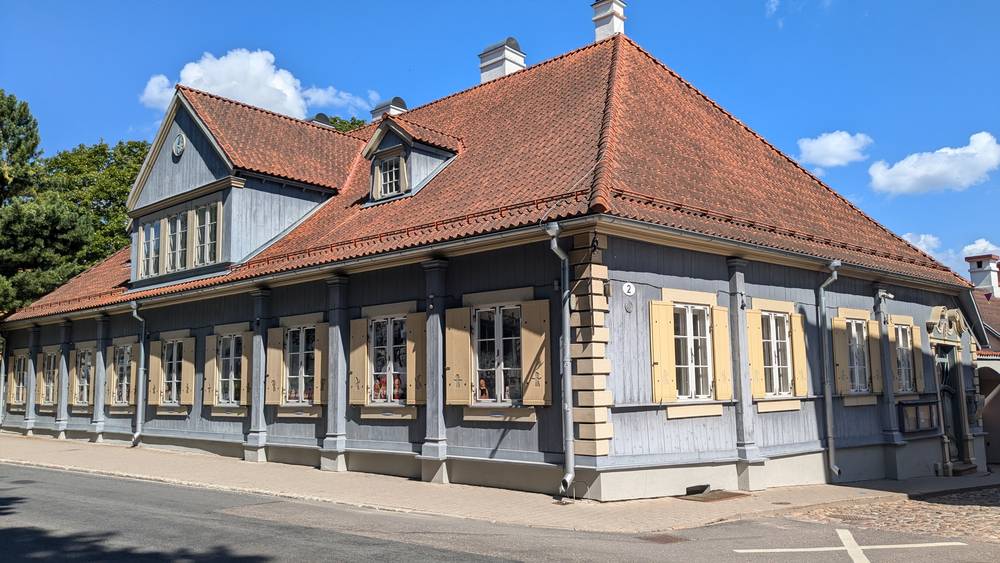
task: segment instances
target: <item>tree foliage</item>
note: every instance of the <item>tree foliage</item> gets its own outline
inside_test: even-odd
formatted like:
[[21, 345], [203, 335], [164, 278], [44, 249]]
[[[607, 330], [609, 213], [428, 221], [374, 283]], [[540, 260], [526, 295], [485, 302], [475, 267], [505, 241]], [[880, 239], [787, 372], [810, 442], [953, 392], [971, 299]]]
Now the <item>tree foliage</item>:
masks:
[[41, 155], [38, 149], [40, 141], [37, 122], [31, 113], [27, 103], [0, 89], [0, 204], [6, 203], [10, 198], [23, 194], [29, 190], [35, 175], [37, 158]]
[[40, 158], [37, 124], [26, 104], [0, 91], [0, 318], [60, 286], [73, 276], [128, 244], [126, 205], [128, 194], [149, 147], [146, 141], [123, 141], [111, 146], [102, 141], [92, 145], [81, 145], [48, 158]]
[[328, 117], [331, 126], [342, 132], [347, 132], [352, 131], [366, 125], [367, 122], [356, 117], [351, 117], [350, 119], [346, 119], [335, 116]]

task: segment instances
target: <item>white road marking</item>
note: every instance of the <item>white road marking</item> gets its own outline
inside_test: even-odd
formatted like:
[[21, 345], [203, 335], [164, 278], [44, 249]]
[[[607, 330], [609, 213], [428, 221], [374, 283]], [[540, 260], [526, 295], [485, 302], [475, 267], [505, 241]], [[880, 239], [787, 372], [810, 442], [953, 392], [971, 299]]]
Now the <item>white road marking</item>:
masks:
[[963, 546], [968, 545], [961, 542], [941, 542], [898, 544], [884, 544], [865, 546], [860, 546], [856, 541], [850, 531], [845, 529], [835, 529], [843, 546], [791, 548], [753, 549], [733, 549], [737, 553], [808, 553], [842, 551], [846, 551], [853, 563], [871, 563], [864, 553], [865, 550], [906, 549]]
[[854, 563], [870, 563], [870, 561], [864, 553], [862, 549], [858, 544], [849, 530], [843, 529], [835, 529], [848, 554]]

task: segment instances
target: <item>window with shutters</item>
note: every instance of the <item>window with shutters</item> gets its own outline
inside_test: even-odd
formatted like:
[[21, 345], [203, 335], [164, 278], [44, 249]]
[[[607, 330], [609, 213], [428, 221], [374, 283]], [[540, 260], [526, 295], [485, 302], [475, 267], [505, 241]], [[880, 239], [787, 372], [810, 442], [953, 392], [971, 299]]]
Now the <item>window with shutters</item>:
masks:
[[131, 359], [132, 349], [131, 345], [125, 345], [114, 347], [114, 377], [112, 383], [114, 387], [112, 396], [113, 404], [120, 406], [129, 404], [132, 378], [131, 369]]
[[87, 405], [90, 400], [90, 392], [94, 370], [94, 351], [90, 349], [82, 349], [77, 351], [77, 366], [76, 387], [72, 390], [73, 396], [73, 403], [77, 405]]
[[868, 324], [866, 320], [852, 319], [847, 319], [846, 323], [848, 339], [848, 350], [849, 354], [848, 363], [850, 382], [850, 392], [855, 393], [867, 393], [872, 391], [871, 387], [868, 342]]
[[405, 403], [406, 399], [407, 357], [407, 337], [405, 316], [374, 319], [370, 321], [370, 355], [372, 364], [371, 375], [371, 394], [369, 399], [371, 403]]
[[916, 392], [916, 384], [913, 357], [913, 348], [912, 329], [910, 325], [895, 325], [896, 357], [895, 359], [897, 368], [898, 378], [898, 391], [905, 393]]
[[159, 220], [144, 224], [140, 232], [142, 239], [141, 254], [141, 277], [148, 277], [160, 274], [160, 223]]
[[674, 320], [674, 344], [677, 398], [682, 399], [703, 399], [712, 397], [712, 383], [711, 342], [709, 334], [710, 319], [710, 308], [703, 305], [679, 304], [675, 303], [673, 310]]
[[521, 307], [517, 305], [499, 305], [479, 308], [473, 310], [473, 336], [476, 372], [476, 380], [474, 384], [474, 397], [476, 402], [520, 404], [522, 398], [521, 349]]
[[172, 272], [186, 269], [188, 266], [187, 245], [188, 223], [188, 211], [182, 211], [167, 218], [168, 255], [167, 253], [167, 271]]
[[242, 336], [237, 334], [231, 334], [218, 337], [217, 356], [219, 385], [218, 392], [218, 406], [239, 406], [241, 399], [241, 383], [243, 344]]
[[765, 396], [787, 396], [793, 394], [790, 335], [790, 316], [786, 313], [761, 311], [761, 330], [763, 345], [763, 359], [765, 392]]
[[26, 390], [28, 359], [26, 356], [16, 356], [14, 359], [14, 375], [12, 403], [17, 404], [25, 404], [27, 388]]
[[180, 400], [183, 354], [183, 343], [180, 339], [173, 341], [167, 341], [163, 343], [163, 378], [162, 405], [180, 405]]
[[218, 261], [218, 232], [217, 228], [218, 222], [219, 205], [218, 202], [199, 207], [195, 209], [196, 227], [195, 266], [212, 264]]
[[284, 404], [313, 404], [314, 378], [316, 374], [315, 355], [316, 331], [315, 327], [298, 327], [285, 330], [286, 378]]
[[46, 405], [51, 405], [55, 403], [56, 399], [56, 392], [58, 377], [58, 354], [54, 353], [46, 353], [43, 359], [42, 384], [41, 404]]

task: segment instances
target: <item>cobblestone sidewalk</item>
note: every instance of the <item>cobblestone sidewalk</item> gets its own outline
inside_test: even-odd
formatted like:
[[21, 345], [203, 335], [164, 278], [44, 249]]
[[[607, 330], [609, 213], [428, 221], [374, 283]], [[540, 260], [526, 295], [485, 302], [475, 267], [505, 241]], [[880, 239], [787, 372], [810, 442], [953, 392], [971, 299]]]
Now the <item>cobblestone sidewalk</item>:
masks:
[[987, 489], [961, 492], [919, 500], [891, 500], [869, 503], [842, 503], [798, 511], [786, 516], [803, 521], [821, 523], [841, 523], [854, 527], [969, 539], [1000, 544], [1000, 487]]

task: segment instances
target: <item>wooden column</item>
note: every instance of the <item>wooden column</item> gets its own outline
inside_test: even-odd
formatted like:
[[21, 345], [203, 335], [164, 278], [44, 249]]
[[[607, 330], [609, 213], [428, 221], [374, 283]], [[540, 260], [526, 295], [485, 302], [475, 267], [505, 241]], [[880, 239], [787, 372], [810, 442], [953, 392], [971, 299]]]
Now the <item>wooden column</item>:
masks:
[[575, 235], [573, 239], [573, 249], [570, 253], [571, 279], [570, 283], [571, 295], [571, 355], [573, 362], [572, 385], [574, 391], [573, 412], [576, 454], [583, 456], [605, 456], [610, 454], [610, 444], [613, 437], [613, 427], [610, 421], [609, 408], [613, 403], [612, 393], [607, 387], [607, 380], [612, 371], [610, 361], [606, 356], [606, 347], [611, 335], [606, 320], [609, 305], [605, 290], [609, 279], [607, 266], [603, 265], [603, 253], [607, 248], [607, 236], [592, 232]]
[[433, 260], [424, 263], [426, 297], [426, 382], [426, 433], [420, 456], [422, 480], [443, 483], [448, 483], [446, 430], [444, 416], [444, 318], [446, 287], [446, 277], [448, 262], [444, 260]]
[[764, 459], [760, 452], [755, 440], [755, 429], [756, 415], [754, 411], [750, 363], [745, 277], [748, 262], [744, 259], [734, 257], [726, 259], [729, 276], [729, 311], [731, 368], [733, 380], [733, 398], [735, 405], [738, 486], [740, 490], [760, 490], [766, 488], [763, 472]]
[[349, 340], [348, 276], [335, 275], [327, 280], [327, 320], [329, 324], [328, 349], [326, 356], [328, 375], [326, 403], [326, 434], [323, 440], [320, 469], [332, 471], [346, 471], [346, 435], [348, 380], [347, 375], [347, 359]]
[[23, 423], [23, 428], [28, 436], [32, 434], [35, 422], [35, 418], [37, 373], [43, 367], [36, 365], [37, 361], [37, 357], [41, 349], [40, 344], [40, 328], [37, 324], [30, 328], [27, 366], [25, 412]]
[[261, 288], [252, 292], [255, 315], [253, 325], [253, 350], [251, 372], [251, 382], [250, 427], [244, 443], [244, 457], [245, 461], [266, 462], [266, 453], [267, 431], [264, 402], [267, 343], [267, 330], [271, 325], [270, 310], [271, 293], [269, 289]]
[[69, 417], [69, 405], [70, 395], [72, 391], [69, 387], [69, 358], [72, 336], [72, 324], [69, 320], [60, 325], [61, 333], [61, 340], [58, 369], [57, 407], [56, 416], [56, 430], [60, 439], [64, 439]]
[[93, 434], [92, 441], [101, 442], [105, 420], [105, 399], [107, 395], [106, 388], [108, 381], [107, 366], [105, 355], [107, 346], [110, 344], [109, 331], [110, 318], [106, 315], [100, 315], [97, 320], [97, 335], [96, 348], [94, 352], [94, 382], [92, 420], [91, 430]]

